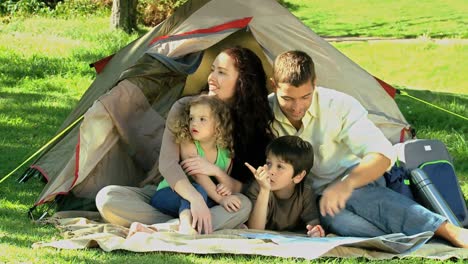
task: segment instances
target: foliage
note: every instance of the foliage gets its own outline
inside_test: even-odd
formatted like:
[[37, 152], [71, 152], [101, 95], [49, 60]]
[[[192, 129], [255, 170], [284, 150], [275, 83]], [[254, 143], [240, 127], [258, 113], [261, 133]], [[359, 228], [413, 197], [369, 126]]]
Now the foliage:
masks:
[[176, 8], [183, 4], [188, 0], [140, 0], [137, 8], [140, 15], [139, 17], [140, 21], [139, 22], [147, 26], [155, 26], [157, 25], [171, 15], [172, 15]]
[[73, 18], [79, 16], [88, 16], [92, 14], [97, 15], [110, 15], [110, 8], [112, 5], [112, 0], [63, 0], [57, 4], [55, 8], [51, 13], [55, 16], [67, 18]]
[[0, 2], [0, 15], [4, 14], [17, 15], [21, 15], [38, 13], [42, 10], [48, 10], [48, 7], [45, 1], [37, 0], [7, 0], [3, 2]]
[[112, 4], [112, 0], [8, 0], [0, 3], [0, 15], [21, 16], [40, 15], [60, 17], [73, 18], [77, 16], [88, 16], [94, 14], [109, 14]]

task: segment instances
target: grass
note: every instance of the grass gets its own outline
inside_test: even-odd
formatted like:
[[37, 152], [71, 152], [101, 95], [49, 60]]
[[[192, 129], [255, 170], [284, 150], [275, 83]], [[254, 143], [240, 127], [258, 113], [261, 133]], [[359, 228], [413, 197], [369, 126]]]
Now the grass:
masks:
[[449, 0], [445, 1], [431, 0], [420, 1], [404, 0], [383, 1], [373, 0], [349, 0], [345, 1], [339, 0], [320, 1], [300, 0], [287, 0], [292, 13], [318, 34], [324, 36], [365, 36], [411, 38], [422, 36], [434, 38], [468, 38], [466, 27], [468, 20], [468, 6], [465, 0]]
[[[69, 20], [34, 17], [25, 19], [12, 18], [9, 23], [0, 24], [0, 178], [5, 175], [51, 138], [93, 79], [96, 73], [87, 64], [117, 51], [136, 37], [108, 30], [108, 17], [95, 17]], [[34, 224], [27, 219], [26, 212], [41, 192], [43, 184], [35, 178], [24, 184], [15, 183], [19, 172], [0, 184], [0, 262], [43, 263], [129, 263], [262, 263], [266, 262], [285, 263], [307, 263], [306, 261], [268, 257], [222, 255], [200, 255], [161, 253], [137, 253], [122, 251], [107, 253], [97, 249], [91, 249], [75, 251], [46, 248], [37, 251], [31, 248], [32, 243], [62, 238], [54, 227]], [[464, 75], [466, 71], [466, 46], [444, 45], [425, 43], [406, 44], [372, 43], [335, 43], [337, 47], [373, 74], [401, 88], [413, 88], [408, 93], [468, 117], [468, 100]], [[468, 129], [467, 122], [402, 96], [397, 96], [397, 102], [409, 122], [416, 127], [420, 138], [437, 138], [445, 142], [455, 159], [455, 166], [465, 195], [468, 195]], [[367, 11], [368, 17], [364, 20], [351, 8], [349, 14], [341, 10], [346, 7], [337, 1], [314, 3], [325, 14], [333, 14], [345, 16], [359, 24], [355, 29], [364, 28], [366, 21], [378, 21], [382, 15], [375, 10], [376, 18], [368, 18], [372, 11]], [[355, 263], [365, 260], [361, 258], [349, 260], [327, 258], [317, 261], [323, 263]], [[301, 6], [293, 11], [309, 18], [316, 8]], [[447, 11], [447, 7], [439, 7], [435, 0], [424, 2], [430, 6], [442, 16]], [[376, 1], [359, 1], [359, 6], [367, 10], [375, 5], [375, 9], [383, 4]], [[409, 259], [388, 261], [393, 263], [436, 262], [432, 260]], [[397, 36], [390, 28], [383, 26], [381, 36]], [[322, 21], [329, 21], [328, 27], [341, 24], [324, 16]], [[339, 32], [325, 27], [321, 30], [331, 36]], [[423, 35], [425, 31], [420, 27], [415, 36]], [[397, 4], [386, 4], [390, 11]], [[418, 21], [416, 16], [407, 19]], [[393, 16], [386, 20], [390, 25]], [[433, 29], [439, 21], [435, 19]], [[466, 31], [459, 34], [466, 37]], [[355, 26], [345, 26], [349, 30]], [[297, 4], [302, 1], [289, 1]], [[329, 10], [323, 10], [326, 4]]]
[[334, 46], [370, 73], [389, 83], [407, 87], [416, 90], [424, 90], [428, 89], [443, 92], [468, 95], [468, 80], [464, 73], [468, 71], [468, 41], [464, 44], [456, 41], [443, 43], [433, 42], [429, 40], [416, 40], [411, 42], [354, 42], [348, 43], [342, 42], [334, 43]]

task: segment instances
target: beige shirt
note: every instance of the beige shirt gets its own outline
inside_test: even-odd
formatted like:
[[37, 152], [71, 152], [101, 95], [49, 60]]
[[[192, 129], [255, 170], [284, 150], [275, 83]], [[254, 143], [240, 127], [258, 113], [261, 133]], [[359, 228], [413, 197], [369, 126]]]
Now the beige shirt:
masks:
[[[304, 184], [301, 188], [296, 186], [296, 190], [290, 198], [286, 199], [278, 199], [271, 191], [270, 194], [268, 204], [267, 217], [265, 229], [267, 230], [286, 231], [301, 231], [302, 233], [306, 233], [306, 224], [316, 225], [319, 224], [319, 214], [316, 202], [316, 196], [309, 185]], [[253, 181], [249, 186], [245, 192], [245, 195], [251, 200], [253, 205], [255, 205], [258, 195], [260, 189], [257, 181]]]
[[311, 105], [302, 120], [302, 127], [297, 131], [280, 109], [275, 93], [269, 95], [270, 106], [273, 110], [275, 118], [272, 127], [277, 136], [290, 135], [298, 136], [312, 144], [314, 151], [314, 164], [310, 175], [313, 188], [320, 195], [328, 184], [341, 178], [350, 167], [357, 165], [367, 153], [380, 153], [390, 159], [393, 166], [396, 155], [391, 144], [377, 127], [368, 119], [366, 110], [356, 99], [346, 94], [330, 89], [317, 87], [314, 91]]

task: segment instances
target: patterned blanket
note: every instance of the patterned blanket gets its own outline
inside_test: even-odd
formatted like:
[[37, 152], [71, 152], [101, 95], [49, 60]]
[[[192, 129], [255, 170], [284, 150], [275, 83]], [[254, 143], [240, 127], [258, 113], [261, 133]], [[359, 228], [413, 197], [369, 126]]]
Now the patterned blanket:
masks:
[[93, 220], [81, 217], [67, 218], [52, 217], [45, 221], [55, 225], [62, 231], [64, 239], [59, 241], [37, 242], [32, 246], [36, 248], [45, 247], [52, 247], [64, 249], [81, 249], [93, 247], [100, 247], [103, 251], [124, 250], [138, 252], [148, 252], [153, 251], [204, 254], [236, 254], [273, 256], [289, 258], [315, 259], [321, 257], [333, 257], [348, 258], [363, 257], [369, 259], [382, 259], [418, 257], [443, 260], [451, 258], [468, 259], [468, 250], [455, 248], [440, 240], [431, 239], [433, 232], [427, 232], [409, 236], [401, 234], [391, 234], [373, 238], [341, 237], [330, 235], [324, 238], [311, 238], [297, 234], [275, 232], [262, 230], [234, 229], [217, 231], [208, 235], [183, 235], [173, 231], [164, 224], [155, 225], [158, 231], [153, 233], [147, 233], [139, 232], [127, 238], [129, 229], [124, 227]]

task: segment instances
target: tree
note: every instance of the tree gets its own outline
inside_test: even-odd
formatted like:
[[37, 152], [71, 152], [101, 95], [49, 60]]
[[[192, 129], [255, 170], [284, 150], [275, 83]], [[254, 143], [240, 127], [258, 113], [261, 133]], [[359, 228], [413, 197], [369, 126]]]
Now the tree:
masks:
[[132, 31], [137, 29], [137, 6], [138, 0], [114, 0], [113, 2], [111, 20], [111, 24], [113, 28], [118, 28], [123, 30], [128, 33], [131, 33]]

